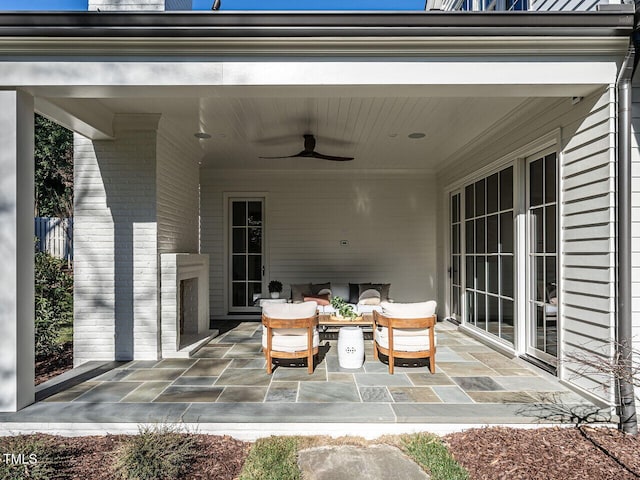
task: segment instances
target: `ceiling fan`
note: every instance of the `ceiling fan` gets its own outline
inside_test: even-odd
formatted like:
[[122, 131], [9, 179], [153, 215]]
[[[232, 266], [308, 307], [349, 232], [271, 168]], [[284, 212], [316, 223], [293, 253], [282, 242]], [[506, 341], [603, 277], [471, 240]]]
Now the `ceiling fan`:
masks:
[[307, 158], [314, 158], [333, 161], [349, 161], [355, 159], [352, 157], [330, 156], [315, 151], [316, 140], [313, 134], [304, 134], [304, 149], [300, 152], [296, 154], [288, 156], [262, 157], [258, 157], [264, 159], [271, 159], [294, 158], [298, 157]]

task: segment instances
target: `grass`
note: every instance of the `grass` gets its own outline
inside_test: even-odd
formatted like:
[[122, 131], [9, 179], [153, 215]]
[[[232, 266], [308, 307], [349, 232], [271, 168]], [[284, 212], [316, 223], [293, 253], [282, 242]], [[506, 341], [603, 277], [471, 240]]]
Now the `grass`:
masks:
[[165, 480], [182, 478], [181, 476], [189, 465], [191, 461], [196, 455], [196, 443], [194, 437], [179, 432], [169, 427], [161, 426], [157, 427], [141, 427], [138, 435], [130, 438], [119, 448], [114, 468], [117, 477], [127, 480]]
[[238, 480], [301, 480], [301, 474], [297, 464], [297, 454], [299, 446], [299, 441], [298, 437], [275, 436], [260, 439], [255, 442], [246, 460], [241, 474]]
[[347, 437], [333, 438], [322, 436], [273, 436], [257, 440], [251, 450], [238, 480], [301, 480], [301, 474], [297, 464], [297, 455], [299, 450], [321, 446], [340, 446], [345, 445], [366, 446], [376, 443], [388, 444], [399, 448], [426, 471], [430, 473], [432, 480], [468, 480], [468, 474], [464, 468], [456, 462], [440, 439], [434, 435], [422, 433], [413, 435], [391, 436], [385, 436], [375, 441], [371, 442], [359, 437]]
[[446, 447], [438, 437], [432, 434], [418, 433], [419, 434], [406, 435], [400, 436], [400, 443], [402, 450], [424, 469], [431, 473], [431, 480], [468, 480], [469, 476], [467, 471], [459, 464], [455, 461]]

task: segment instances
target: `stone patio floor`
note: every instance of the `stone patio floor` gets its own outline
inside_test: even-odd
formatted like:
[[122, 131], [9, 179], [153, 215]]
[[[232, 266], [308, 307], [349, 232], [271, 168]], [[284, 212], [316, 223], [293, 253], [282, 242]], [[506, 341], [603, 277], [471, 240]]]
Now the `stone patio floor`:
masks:
[[562, 385], [553, 377], [532, 367], [522, 360], [505, 356], [459, 331], [455, 325], [443, 321], [437, 324], [437, 373], [431, 374], [426, 363], [419, 366], [396, 366], [395, 375], [389, 375], [387, 364], [374, 360], [371, 341], [365, 341], [365, 363], [361, 369], [344, 369], [339, 366], [336, 333], [321, 334], [320, 361], [310, 376], [305, 365], [277, 367], [271, 376], [266, 373], [264, 356], [261, 350], [261, 325], [257, 322], [244, 322], [214, 339], [189, 359], [166, 359], [159, 361], [136, 361], [123, 363], [105, 373], [55, 394], [15, 414], [0, 414], [0, 422], [146, 422], [223, 423], [241, 422], [258, 423], [291, 423], [338, 422], [507, 424], [522, 423], [554, 423], [569, 422], [577, 416], [609, 422], [608, 414]]

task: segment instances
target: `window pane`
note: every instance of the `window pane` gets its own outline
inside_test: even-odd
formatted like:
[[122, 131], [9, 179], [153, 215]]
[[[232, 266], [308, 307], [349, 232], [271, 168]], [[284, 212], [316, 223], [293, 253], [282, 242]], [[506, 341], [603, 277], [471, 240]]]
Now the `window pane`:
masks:
[[460, 285], [460, 265], [461, 257], [456, 255], [453, 259], [452, 272], [452, 283], [456, 285]]
[[500, 280], [501, 286], [501, 295], [508, 297], [513, 297], [514, 285], [513, 262], [513, 257], [510, 255], [500, 255], [501, 271], [501, 276]]
[[500, 214], [500, 253], [513, 253], [513, 213], [511, 211]]
[[544, 253], [544, 227], [543, 208], [536, 208], [531, 210], [531, 227], [533, 230], [531, 236], [531, 240], [533, 243], [533, 252], [538, 253]]
[[530, 163], [529, 170], [529, 182], [530, 206], [535, 206], [543, 203], [543, 187], [544, 183], [543, 172], [543, 159], [539, 159]]
[[475, 239], [476, 245], [475, 253], [485, 253], [485, 217], [475, 220], [475, 231], [476, 235]]
[[499, 335], [499, 301], [498, 297], [487, 296], [488, 304], [488, 316], [487, 320], [488, 322], [488, 331], [495, 335]]
[[232, 253], [246, 253], [246, 228], [233, 228], [232, 235], [233, 239], [232, 241], [233, 247], [232, 245], [233, 250]]
[[458, 320], [460, 320], [460, 307], [459, 303], [460, 301], [460, 288], [458, 287], [453, 287], [452, 292], [452, 311], [451, 313], [456, 315]]
[[535, 347], [543, 352], [545, 348], [544, 327], [544, 311], [542, 306], [536, 306], [535, 309], [536, 331], [535, 334]]
[[545, 158], [545, 203], [551, 203], [556, 201], [556, 153], [549, 154]]
[[552, 205], [545, 208], [545, 248], [547, 253], [556, 253], [556, 206]]
[[260, 298], [262, 291], [261, 292], [262, 287], [261, 283], [255, 282], [246, 283], [248, 287], [247, 294], [247, 305], [252, 305], [255, 303], [255, 299]]
[[232, 272], [232, 280], [246, 280], [246, 255], [233, 255]]
[[262, 226], [262, 202], [248, 202], [248, 225], [253, 226]]
[[465, 188], [465, 218], [474, 218], [474, 186], [470, 185]]
[[249, 234], [248, 249], [249, 253], [262, 253], [262, 228], [249, 228]]
[[502, 322], [501, 327], [501, 332], [500, 337], [512, 343], [514, 342], [514, 330], [513, 301], [509, 300], [501, 299], [501, 318]]
[[513, 167], [508, 167], [510, 168], [505, 169], [500, 172], [500, 209], [504, 210], [513, 208]]
[[460, 221], [459, 214], [459, 194], [455, 194], [457, 195], [452, 196], [451, 207], [451, 219], [453, 223], [456, 223]]
[[485, 215], [485, 183], [484, 179], [475, 183], [475, 216]]
[[242, 283], [232, 283], [232, 302], [233, 306], [246, 306], [246, 285], [243, 281]]
[[499, 174], [497, 173], [487, 178], [486, 188], [487, 190], [487, 213], [493, 213], [497, 212], [498, 208], [498, 194]]
[[452, 240], [452, 253], [455, 254], [459, 254], [460, 252], [460, 226], [461, 225], [457, 224], [452, 226], [452, 234], [451, 232]]
[[474, 293], [467, 290], [466, 297], [466, 321], [471, 324], [476, 324], [475, 312]]
[[469, 288], [474, 288], [474, 257], [472, 256], [467, 256], [466, 259], [466, 287]]
[[485, 272], [485, 268], [486, 256], [476, 256], [476, 289], [484, 291], [486, 287]]
[[556, 268], [556, 256], [550, 256], [545, 259], [545, 302], [549, 303], [553, 305], [557, 305], [557, 291]]
[[477, 293], [476, 296], [476, 303], [477, 321], [476, 326], [484, 330], [487, 330], [486, 319], [486, 298], [484, 294]]
[[488, 256], [488, 272], [487, 279], [488, 283], [487, 287], [487, 291], [492, 293], [499, 294], [498, 275], [498, 256]]
[[546, 314], [545, 312], [546, 326], [546, 339], [545, 344], [546, 352], [551, 355], [557, 356], [557, 306], [545, 306]]
[[261, 281], [262, 277], [262, 255], [248, 255], [248, 279], [254, 281]]
[[246, 226], [246, 202], [233, 202], [232, 209], [232, 226]]
[[536, 301], [541, 302], [545, 302], [545, 293], [544, 270], [544, 257], [539, 256], [535, 258], [535, 277], [533, 283], [535, 287], [535, 297]]
[[475, 229], [473, 220], [467, 220], [465, 223], [465, 243], [466, 253], [475, 253], [474, 238], [474, 233]]
[[492, 215], [487, 217], [487, 253], [498, 253], [498, 240], [499, 236], [498, 227], [498, 215]]

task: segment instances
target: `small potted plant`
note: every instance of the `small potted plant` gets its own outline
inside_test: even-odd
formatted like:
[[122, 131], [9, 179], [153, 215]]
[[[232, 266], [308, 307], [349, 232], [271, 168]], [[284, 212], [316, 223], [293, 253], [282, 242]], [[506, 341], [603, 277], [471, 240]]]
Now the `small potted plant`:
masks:
[[281, 293], [283, 289], [283, 284], [279, 281], [275, 280], [271, 280], [268, 285], [268, 289], [270, 293], [271, 298], [275, 299], [279, 298], [280, 294]]
[[353, 308], [353, 306], [345, 302], [343, 298], [336, 296], [331, 299], [331, 303], [332, 307], [336, 310], [336, 317], [351, 320], [357, 319], [357, 315]]

